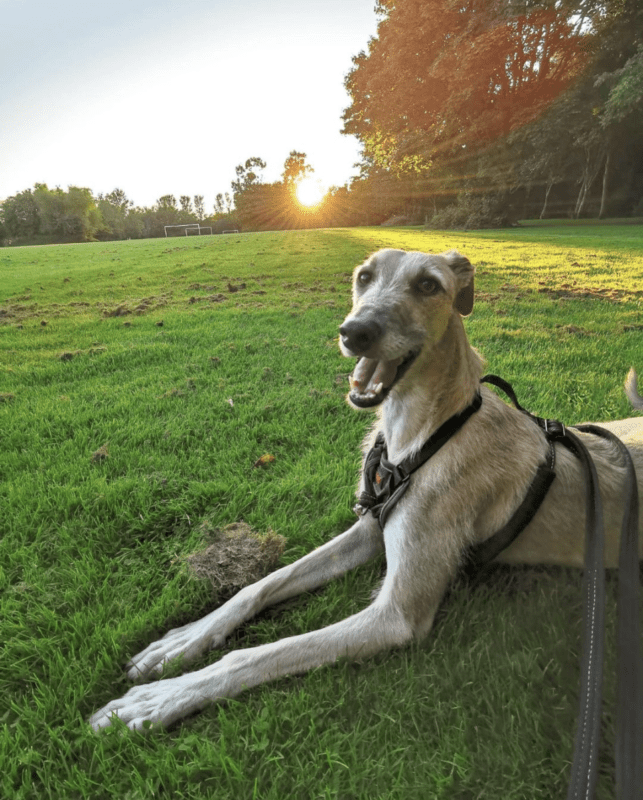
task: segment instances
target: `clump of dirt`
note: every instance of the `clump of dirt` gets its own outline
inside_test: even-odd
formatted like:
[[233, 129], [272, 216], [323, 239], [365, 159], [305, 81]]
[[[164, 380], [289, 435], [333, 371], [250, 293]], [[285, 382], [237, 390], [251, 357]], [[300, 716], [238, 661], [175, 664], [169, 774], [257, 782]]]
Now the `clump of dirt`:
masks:
[[268, 454], [263, 454], [258, 460], [254, 462], [253, 467], [257, 468], [261, 467], [264, 468], [271, 464], [275, 462], [275, 456]]
[[93, 464], [101, 463], [106, 460], [109, 456], [109, 447], [108, 443], [106, 443], [93, 453], [90, 459]]
[[558, 324], [555, 327], [558, 332], [576, 336], [583, 337], [595, 336], [596, 334], [583, 328], [570, 324], [566, 325]]
[[10, 392], [0, 392], [0, 403], [7, 403], [15, 399], [15, 394]]
[[110, 311], [105, 310], [102, 314], [106, 317], [119, 317], [128, 315], [132, 313], [130, 310], [123, 305], [120, 305], [114, 309]]
[[207, 546], [183, 558], [190, 576], [210, 583], [217, 595], [230, 595], [242, 588], [262, 578], [275, 567], [285, 548], [286, 538], [269, 530], [262, 535], [243, 522], [233, 523], [222, 529], [212, 527], [207, 520], [200, 526]]
[[555, 299], [603, 299], [609, 302], [618, 303], [627, 300], [639, 299], [643, 295], [643, 291], [639, 290], [625, 290], [607, 287], [578, 287], [565, 284], [557, 288], [545, 287], [537, 289], [539, 293], [548, 295]]
[[82, 350], [76, 350], [74, 351], [65, 351], [60, 354], [59, 360], [64, 361], [71, 361], [75, 357], [82, 354]]

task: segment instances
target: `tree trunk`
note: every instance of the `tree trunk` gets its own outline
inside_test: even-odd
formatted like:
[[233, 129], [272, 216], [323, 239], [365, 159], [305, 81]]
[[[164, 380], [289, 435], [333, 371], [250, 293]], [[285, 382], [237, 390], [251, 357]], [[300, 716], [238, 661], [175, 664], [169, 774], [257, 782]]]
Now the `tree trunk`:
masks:
[[574, 218], [578, 219], [583, 211], [587, 197], [598, 172], [603, 157], [602, 148], [598, 151], [595, 159], [592, 159], [591, 147], [586, 147], [586, 160], [581, 181], [581, 185], [574, 212]]
[[588, 191], [588, 179], [586, 174], [581, 182], [581, 186], [574, 210], [574, 219], [578, 219], [583, 210], [585, 203]]
[[549, 195], [553, 185], [553, 181], [547, 185], [543, 207], [539, 217], [541, 220], [545, 218], [547, 207]]
[[603, 174], [601, 202], [598, 218], [602, 219], [606, 216], [608, 196], [608, 188], [609, 174], [611, 155], [611, 149], [608, 149], [606, 156]]

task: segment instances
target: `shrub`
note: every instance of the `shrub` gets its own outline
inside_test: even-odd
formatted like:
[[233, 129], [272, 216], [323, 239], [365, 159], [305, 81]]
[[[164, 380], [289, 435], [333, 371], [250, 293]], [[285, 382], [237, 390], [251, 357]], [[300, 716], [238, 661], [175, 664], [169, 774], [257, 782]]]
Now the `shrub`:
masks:
[[506, 193], [500, 193], [480, 195], [469, 192], [464, 192], [459, 194], [455, 203], [437, 212], [427, 224], [427, 228], [438, 229], [466, 229], [499, 228], [513, 227], [516, 223], [517, 213], [510, 207]]

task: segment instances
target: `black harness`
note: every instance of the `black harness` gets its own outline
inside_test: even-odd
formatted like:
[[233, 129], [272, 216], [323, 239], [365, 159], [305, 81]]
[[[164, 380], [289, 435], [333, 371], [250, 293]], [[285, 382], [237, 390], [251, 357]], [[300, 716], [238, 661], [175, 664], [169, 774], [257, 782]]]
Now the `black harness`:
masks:
[[[589, 452], [579, 437], [560, 422], [536, 417], [520, 405], [510, 384], [495, 375], [487, 375], [480, 381], [496, 386], [506, 393], [516, 407], [542, 429], [549, 445], [548, 459], [540, 464], [523, 500], [508, 522], [487, 540], [470, 548], [465, 558], [465, 572], [472, 574], [491, 561], [521, 533], [537, 512], [555, 478], [555, 443], [565, 446], [579, 459], [586, 479], [586, 519], [584, 593], [584, 640], [581, 658], [581, 686], [575, 746], [567, 800], [590, 800], [594, 795], [597, 780], [602, 694], [605, 606], [605, 589], [603, 515], [597, 474]], [[643, 800], [643, 660], [641, 656], [638, 547], [638, 495], [635, 469], [629, 452], [619, 438], [606, 429], [593, 425], [579, 425], [575, 429], [605, 438], [618, 446], [626, 468], [626, 494], [619, 557], [619, 584], [617, 629], [618, 669], [615, 748], [617, 797], [621, 800]], [[388, 460], [384, 434], [380, 432], [364, 463], [364, 489], [354, 510], [361, 515], [371, 511], [383, 529], [389, 515], [410, 484], [411, 475], [431, 458], [481, 408], [482, 398], [479, 391], [469, 406], [445, 422], [425, 443], [419, 452], [396, 465]]]
[[369, 511], [377, 518], [382, 530], [392, 509], [409, 487], [411, 475], [434, 455], [466, 422], [481, 407], [482, 397], [478, 391], [472, 403], [461, 412], [448, 419], [424, 444], [418, 453], [405, 459], [400, 464], [395, 465], [387, 459], [388, 452], [383, 432], [379, 432], [373, 447], [367, 455], [364, 466], [365, 487], [354, 510], [359, 516]]

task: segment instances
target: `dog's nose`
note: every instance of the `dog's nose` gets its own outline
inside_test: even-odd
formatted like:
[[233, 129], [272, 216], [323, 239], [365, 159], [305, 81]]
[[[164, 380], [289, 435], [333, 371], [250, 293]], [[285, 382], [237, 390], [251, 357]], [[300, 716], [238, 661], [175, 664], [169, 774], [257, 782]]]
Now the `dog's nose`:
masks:
[[343, 345], [353, 353], [357, 355], [363, 354], [373, 346], [382, 334], [382, 328], [376, 320], [371, 318], [366, 320], [350, 320], [343, 323], [340, 327], [339, 331], [342, 338]]

